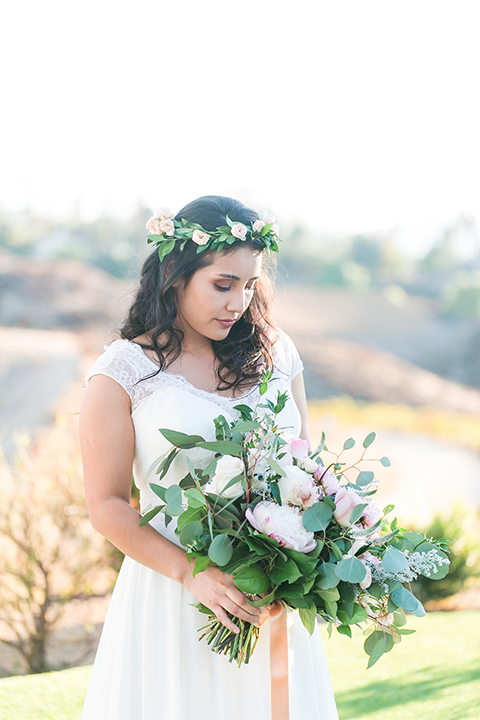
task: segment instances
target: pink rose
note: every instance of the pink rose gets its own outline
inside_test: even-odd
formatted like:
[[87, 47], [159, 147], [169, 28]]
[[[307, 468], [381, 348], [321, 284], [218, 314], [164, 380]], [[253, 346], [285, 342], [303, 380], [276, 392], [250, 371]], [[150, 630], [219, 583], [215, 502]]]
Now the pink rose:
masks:
[[362, 499], [353, 491], [344, 487], [340, 487], [335, 496], [335, 502], [336, 508], [333, 514], [337, 522], [342, 526], [346, 526], [350, 525], [350, 517], [353, 510], [356, 505], [362, 504]]
[[160, 227], [162, 231], [162, 233], [168, 236], [173, 236], [175, 232], [175, 227], [173, 221], [170, 219], [165, 219], [160, 221]]
[[150, 236], [151, 235], [163, 235], [160, 223], [160, 221], [154, 217], [153, 217], [148, 220], [148, 221], [146, 225], [146, 228]]
[[314, 477], [319, 481], [320, 481], [327, 496], [332, 495], [338, 492], [339, 488], [339, 482], [337, 478], [330, 468], [326, 468], [319, 465], [317, 469], [314, 474]]
[[256, 232], [261, 232], [261, 231], [266, 224], [267, 223], [262, 220], [256, 220], [253, 225], [253, 230]]
[[207, 244], [210, 238], [210, 235], [205, 232], [197, 230], [194, 230], [192, 237], [192, 240], [197, 244], [202, 246]]
[[231, 227], [231, 234], [235, 237], [241, 240], [245, 240], [246, 238], [247, 230], [246, 226], [241, 223], [237, 223]]
[[274, 502], [262, 501], [252, 509], [247, 509], [245, 516], [248, 521], [257, 531], [275, 538], [282, 546], [296, 550], [303, 553], [309, 553], [316, 547], [317, 543], [312, 532], [306, 530], [303, 525], [302, 515], [297, 507], [281, 506]]
[[288, 440], [289, 450], [292, 457], [298, 459], [302, 459], [306, 457], [309, 449], [309, 441], [299, 438], [294, 437]]
[[261, 220], [266, 224], [274, 223], [275, 221], [275, 217], [269, 213], [265, 211], [261, 211], [259, 214], [260, 220]]

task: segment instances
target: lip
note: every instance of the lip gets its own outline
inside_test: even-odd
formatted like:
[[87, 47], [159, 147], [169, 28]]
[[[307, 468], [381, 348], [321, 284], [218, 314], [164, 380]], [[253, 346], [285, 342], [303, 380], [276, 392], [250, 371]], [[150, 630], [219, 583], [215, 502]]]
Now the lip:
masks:
[[226, 320], [216, 319], [219, 324], [223, 327], [231, 328], [236, 321], [234, 320]]

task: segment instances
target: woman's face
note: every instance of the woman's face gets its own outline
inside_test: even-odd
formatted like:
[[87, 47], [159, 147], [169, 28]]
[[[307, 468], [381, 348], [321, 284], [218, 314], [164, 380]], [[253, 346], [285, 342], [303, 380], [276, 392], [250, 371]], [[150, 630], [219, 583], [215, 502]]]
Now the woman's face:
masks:
[[214, 256], [213, 263], [199, 270], [194, 274], [185, 288], [182, 279], [173, 285], [176, 289], [177, 321], [186, 338], [193, 340], [203, 338], [218, 341], [224, 339], [228, 334], [235, 321], [239, 319], [248, 307], [253, 296], [255, 284], [261, 274], [262, 262], [262, 253], [254, 252], [248, 247], [240, 246], [228, 254], [222, 253]]

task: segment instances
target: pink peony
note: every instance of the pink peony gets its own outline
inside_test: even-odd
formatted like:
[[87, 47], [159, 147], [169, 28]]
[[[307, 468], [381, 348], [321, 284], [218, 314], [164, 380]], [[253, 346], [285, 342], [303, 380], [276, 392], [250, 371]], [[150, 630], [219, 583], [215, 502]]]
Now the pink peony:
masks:
[[307, 531], [303, 525], [302, 516], [298, 508], [286, 505], [280, 506], [274, 502], [262, 501], [252, 509], [247, 509], [245, 516], [251, 525], [259, 532], [275, 538], [282, 546], [296, 550], [303, 553], [308, 553], [315, 549], [317, 543], [312, 532]]
[[292, 457], [298, 459], [302, 459], [306, 457], [308, 453], [309, 447], [309, 441], [299, 438], [294, 437], [288, 440], [289, 450]]
[[350, 525], [350, 517], [353, 510], [356, 505], [362, 504], [362, 500], [355, 492], [348, 488], [340, 487], [335, 496], [335, 502], [336, 508], [334, 512], [334, 516], [339, 525], [346, 526]]
[[278, 480], [278, 485], [283, 503], [289, 503], [304, 508], [310, 507], [318, 501], [318, 489], [313, 481], [312, 476], [301, 469], [300, 467], [291, 465], [284, 468], [286, 475]]

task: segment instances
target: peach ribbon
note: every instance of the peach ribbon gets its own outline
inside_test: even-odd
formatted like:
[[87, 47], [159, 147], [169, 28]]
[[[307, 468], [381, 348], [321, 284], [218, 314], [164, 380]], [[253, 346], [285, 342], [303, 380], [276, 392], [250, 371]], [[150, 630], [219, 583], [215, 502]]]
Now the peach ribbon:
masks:
[[270, 628], [270, 660], [271, 682], [271, 706], [272, 720], [289, 720], [289, 698], [288, 675], [288, 646], [287, 623], [287, 615], [285, 607], [280, 601], [275, 601], [271, 607], [269, 616]]

